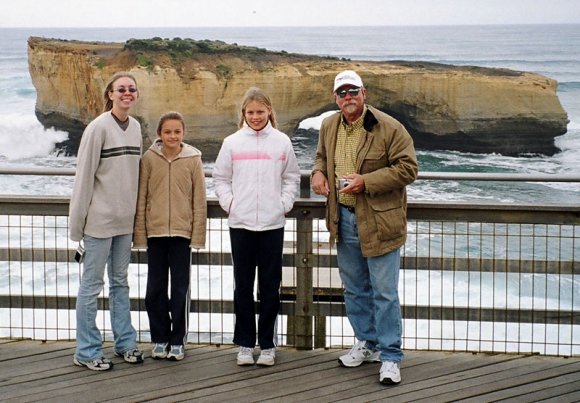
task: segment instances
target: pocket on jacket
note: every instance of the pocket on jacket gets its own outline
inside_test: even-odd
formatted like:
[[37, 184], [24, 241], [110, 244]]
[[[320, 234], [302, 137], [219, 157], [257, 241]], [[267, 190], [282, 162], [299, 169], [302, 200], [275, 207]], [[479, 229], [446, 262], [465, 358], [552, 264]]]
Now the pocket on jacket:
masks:
[[402, 205], [394, 206], [390, 203], [369, 203], [374, 212], [375, 222], [376, 222], [378, 239], [383, 240], [390, 240], [398, 237], [405, 233], [406, 229], [406, 221], [405, 212]]
[[372, 172], [385, 167], [389, 165], [387, 160], [386, 153], [384, 150], [371, 150], [365, 155], [361, 169], [361, 173], [367, 173]]

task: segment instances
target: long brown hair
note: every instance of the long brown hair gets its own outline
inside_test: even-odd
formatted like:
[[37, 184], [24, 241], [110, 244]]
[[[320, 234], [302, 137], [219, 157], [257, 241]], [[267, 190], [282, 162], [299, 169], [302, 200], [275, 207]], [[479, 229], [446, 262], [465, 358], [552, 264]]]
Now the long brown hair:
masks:
[[238, 127], [242, 128], [245, 121], [245, 111], [248, 104], [253, 101], [259, 102], [269, 108], [271, 112], [269, 118], [270, 122], [275, 129], [277, 126], [276, 114], [272, 106], [272, 102], [268, 96], [264, 91], [259, 88], [255, 87], [251, 87], [245, 92], [242, 102], [241, 111], [241, 115]]
[[137, 82], [134, 76], [129, 73], [123, 72], [119, 72], [112, 77], [106, 87], [103, 94], [104, 102], [104, 106], [103, 113], [112, 110], [113, 106], [113, 101], [109, 97], [109, 93], [113, 90], [113, 86], [116, 81], [121, 78], [125, 77], [129, 78], [134, 81], [135, 85], [137, 85]]

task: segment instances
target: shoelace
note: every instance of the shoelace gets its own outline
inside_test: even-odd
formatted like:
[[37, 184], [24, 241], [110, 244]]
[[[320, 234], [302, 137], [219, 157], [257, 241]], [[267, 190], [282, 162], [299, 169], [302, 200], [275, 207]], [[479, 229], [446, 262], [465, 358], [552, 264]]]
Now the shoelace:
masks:
[[382, 367], [380, 372], [393, 373], [397, 366], [396, 363], [392, 362], [385, 362]]
[[359, 350], [365, 349], [366, 347], [366, 342], [364, 341], [359, 341], [351, 348], [350, 353], [351, 354]]

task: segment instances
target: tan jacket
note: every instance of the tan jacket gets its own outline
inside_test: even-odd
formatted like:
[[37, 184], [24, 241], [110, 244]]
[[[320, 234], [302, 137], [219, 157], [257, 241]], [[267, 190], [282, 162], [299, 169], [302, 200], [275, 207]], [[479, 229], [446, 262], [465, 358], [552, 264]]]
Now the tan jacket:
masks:
[[[356, 173], [363, 175], [365, 182], [365, 192], [357, 194], [355, 209], [359, 236], [362, 252], [365, 257], [379, 256], [390, 252], [400, 247], [405, 243], [407, 231], [407, 220], [406, 215], [407, 203], [405, 186], [413, 182], [417, 178], [418, 166], [412, 138], [402, 124], [390, 116], [369, 105], [364, 122], [365, 133], [357, 150]], [[320, 170], [328, 179], [330, 191], [326, 208], [326, 222], [332, 245], [339, 235], [338, 231], [339, 213], [335, 180], [335, 155], [338, 127], [342, 115], [338, 113], [325, 118], [321, 126], [313, 173]]]
[[190, 239], [190, 246], [197, 249], [205, 247], [207, 212], [205, 178], [200, 151], [193, 147], [184, 143], [178, 156], [171, 162], [164, 157], [161, 151], [161, 140], [157, 139], [155, 143], [146, 151], [141, 161], [139, 180], [139, 187], [134, 231], [133, 246], [137, 248], [143, 248], [147, 246], [147, 237], [169, 237], [176, 236]]

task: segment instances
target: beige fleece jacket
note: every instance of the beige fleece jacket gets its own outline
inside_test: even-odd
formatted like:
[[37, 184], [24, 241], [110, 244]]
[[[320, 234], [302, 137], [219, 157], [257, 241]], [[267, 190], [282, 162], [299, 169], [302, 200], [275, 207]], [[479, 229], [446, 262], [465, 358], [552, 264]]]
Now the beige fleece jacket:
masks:
[[190, 246], [197, 249], [204, 248], [206, 239], [207, 206], [206, 199], [205, 177], [201, 157], [201, 151], [187, 144], [182, 143], [182, 150], [173, 161], [168, 161], [161, 152], [162, 146], [162, 141], [158, 138], [144, 154], [140, 164], [139, 187], [134, 229], [133, 248], [145, 248], [149, 237], [171, 237], [176, 236], [191, 239]]

